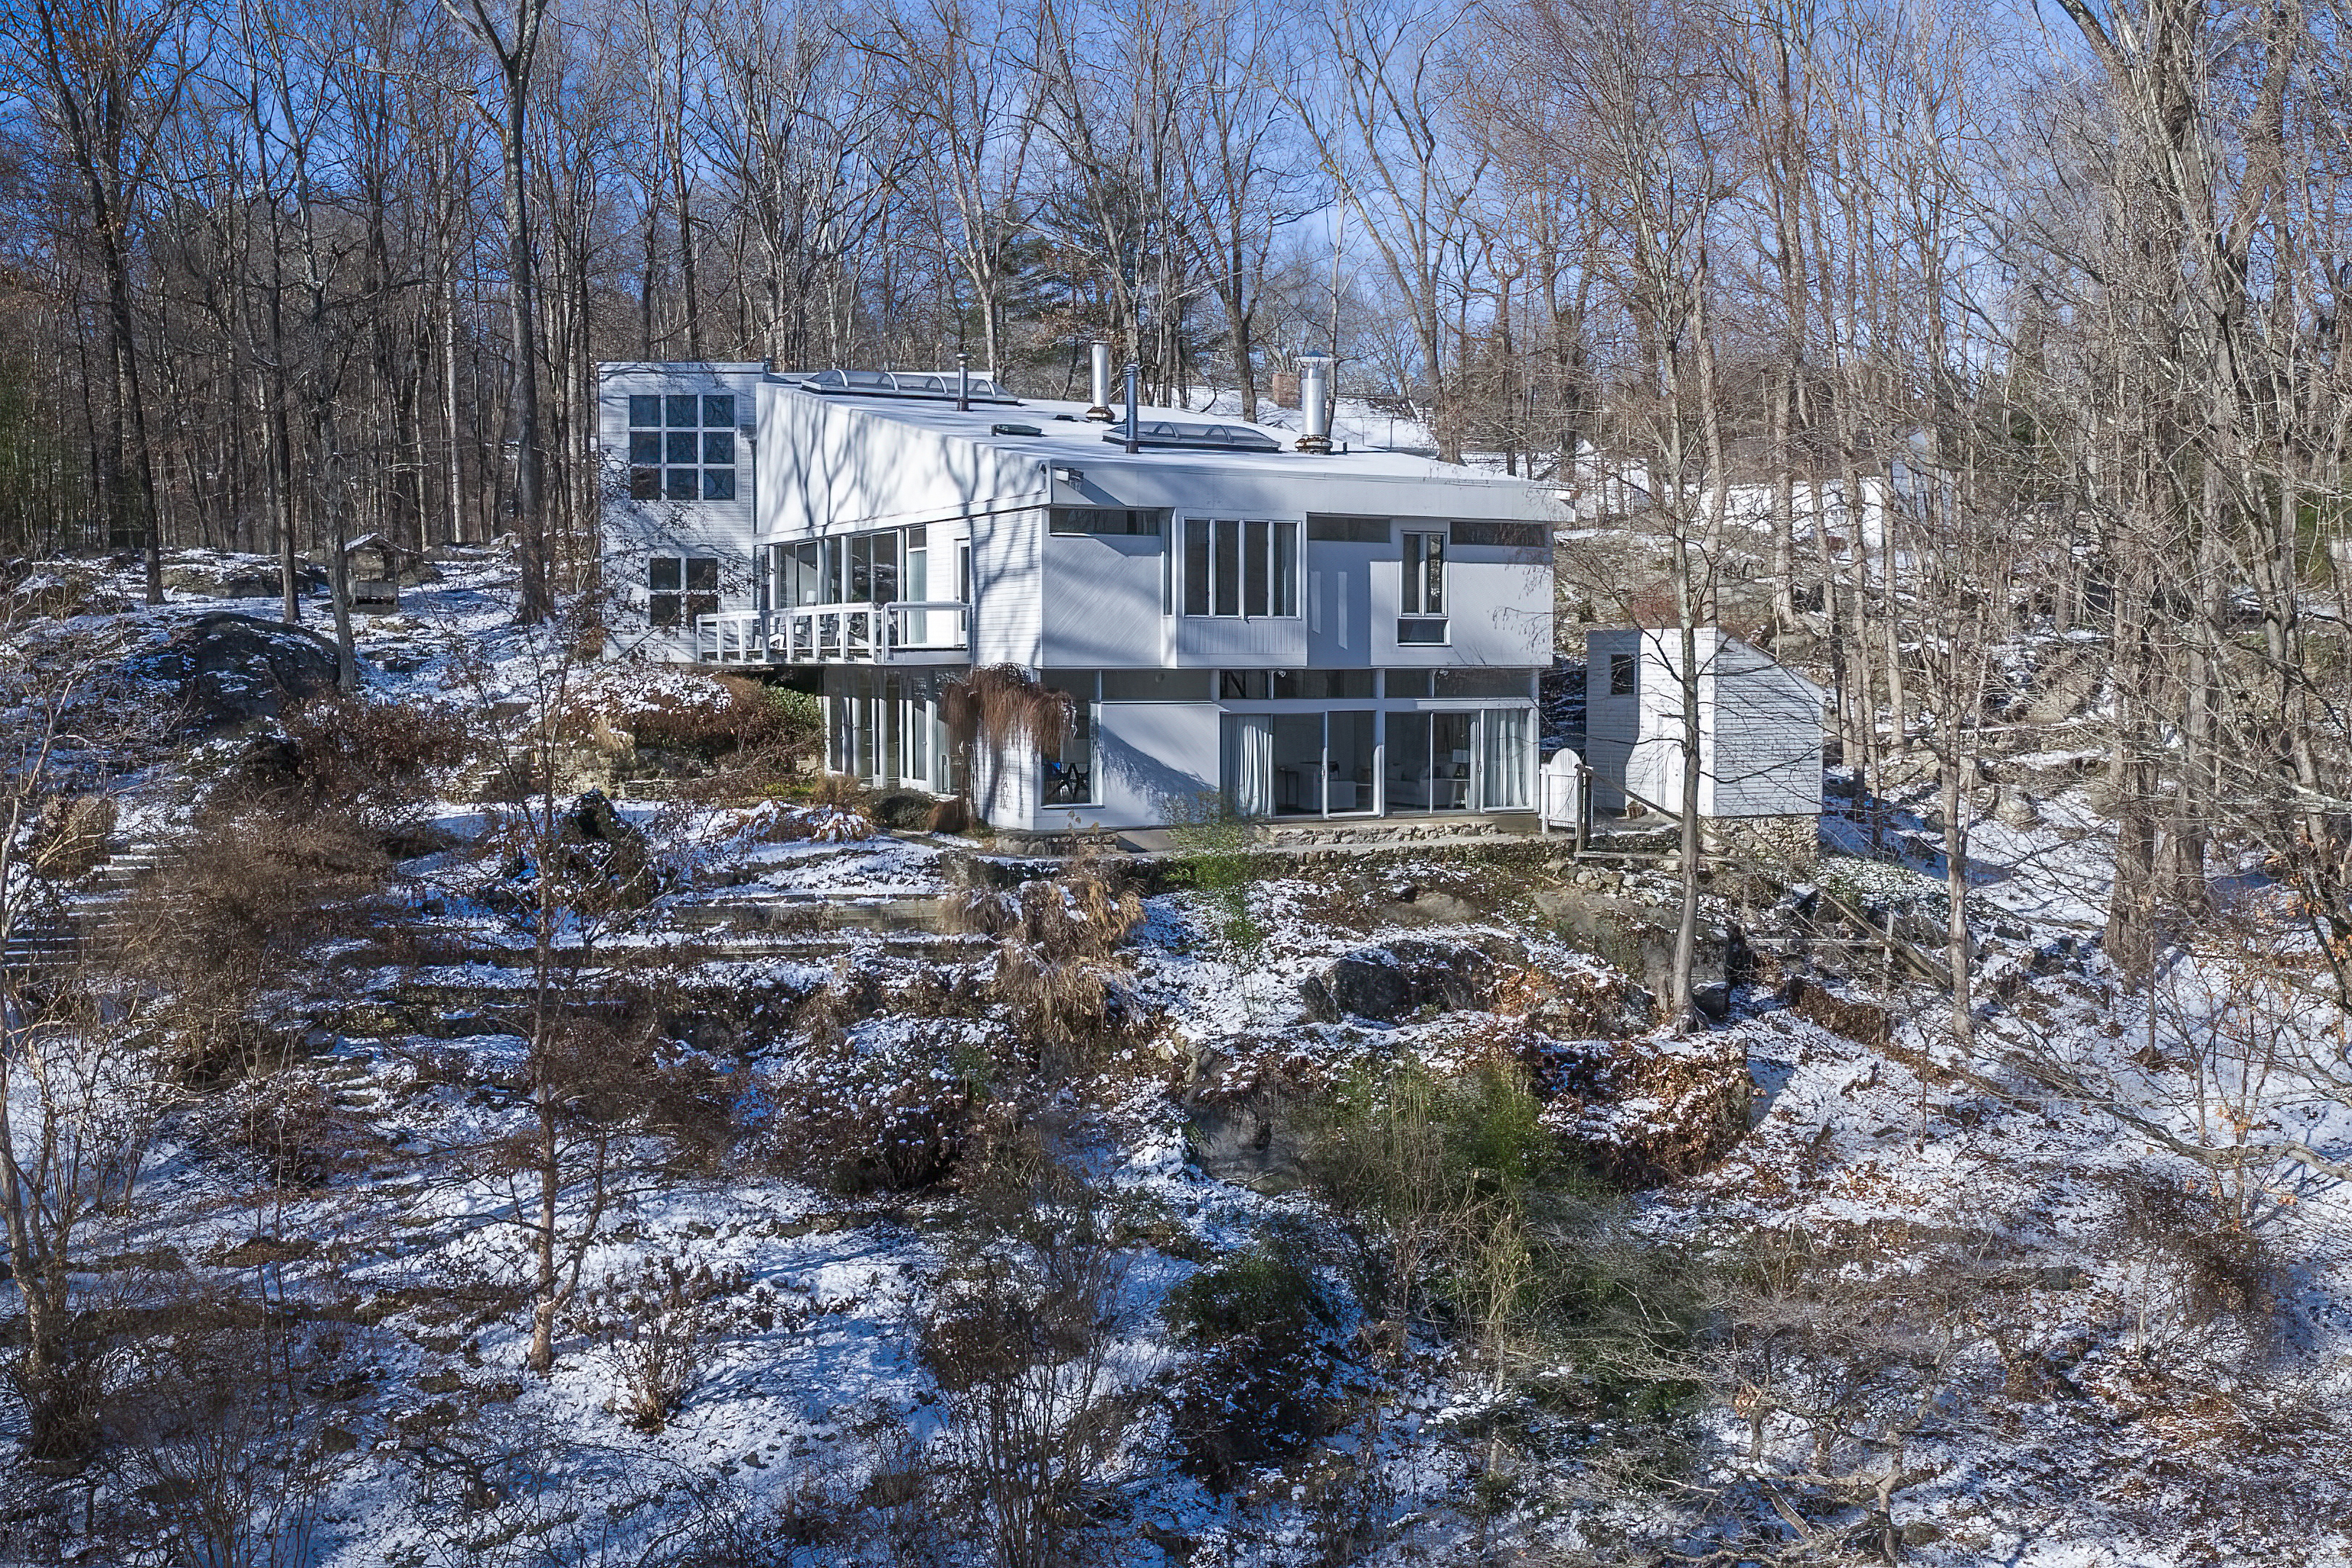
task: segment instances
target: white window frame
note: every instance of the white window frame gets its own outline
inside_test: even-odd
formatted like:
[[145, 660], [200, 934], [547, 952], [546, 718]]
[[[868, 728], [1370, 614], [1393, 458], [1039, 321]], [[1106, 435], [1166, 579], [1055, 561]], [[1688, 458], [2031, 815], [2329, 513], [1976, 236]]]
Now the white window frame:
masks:
[[[1196, 514], [1177, 518], [1170, 553], [1170, 605], [1174, 613], [1194, 619], [1240, 620], [1299, 619], [1305, 527], [1302, 519]], [[1236, 575], [1230, 610], [1221, 608], [1225, 583], [1218, 566], [1221, 540], [1230, 534], [1234, 540], [1233, 554]], [[1265, 531], [1259, 568], [1265, 595], [1262, 607], [1253, 610], [1250, 601], [1253, 529]], [[1203, 609], [1192, 608], [1195, 581], [1192, 570], [1192, 542], [1195, 527], [1204, 529], [1205, 581], [1199, 584]]]
[[[655, 630], [680, 635], [691, 633], [698, 616], [719, 613], [722, 604], [724, 574], [720, 557], [682, 550], [653, 550], [647, 556], [645, 583], [648, 623]], [[676, 566], [677, 587], [662, 587], [656, 584], [656, 567], [667, 563]], [[697, 564], [709, 565], [710, 585], [707, 590], [691, 587]], [[665, 599], [675, 601], [676, 614], [667, 622], [659, 617], [660, 602]], [[696, 600], [708, 600], [707, 606], [697, 608]]]
[[[631, 393], [625, 413], [628, 484], [633, 500], [682, 505], [729, 504], [741, 500], [740, 469], [746, 466], [740, 434], [743, 395], [730, 391], [698, 389], [690, 392], [675, 388], [658, 393]], [[691, 425], [668, 423], [670, 400], [689, 396], [696, 398], [696, 422]], [[693, 459], [671, 462], [668, 447], [672, 436], [693, 437]], [[656, 402], [661, 418], [656, 425], [639, 421], [635, 405], [641, 397]], [[725, 423], [711, 423], [709, 400], [720, 397], [730, 399], [731, 416]], [[724, 437], [730, 457], [726, 462], [712, 461], [712, 437]], [[655, 440], [656, 461], [641, 461], [637, 447], [641, 437]], [[690, 497], [669, 493], [677, 475], [689, 475]], [[711, 476], [725, 474], [728, 496], [710, 496]], [[640, 487], [650, 483], [650, 495]]]

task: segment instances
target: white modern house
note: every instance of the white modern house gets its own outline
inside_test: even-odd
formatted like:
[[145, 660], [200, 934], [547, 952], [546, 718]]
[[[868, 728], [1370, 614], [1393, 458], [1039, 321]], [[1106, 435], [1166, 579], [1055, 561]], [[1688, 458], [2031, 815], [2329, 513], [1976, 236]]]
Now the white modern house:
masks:
[[[1698, 729], [1698, 815], [1705, 819], [1818, 818], [1822, 809], [1822, 712], [1831, 694], [1755, 647], [1713, 626], [1694, 632]], [[1688, 746], [1683, 634], [1678, 626], [1593, 631], [1587, 635], [1587, 752], [1596, 807], [1620, 813], [1634, 802], [1672, 814], [1681, 811]]]
[[[1552, 530], [1567, 509], [1546, 489], [1396, 452], [1339, 448], [1328, 439], [1328, 375], [1310, 363], [1306, 435], [1113, 401], [1107, 351], [1097, 345], [1092, 403], [1013, 398], [985, 375], [845, 371], [786, 374], [743, 363], [615, 363], [601, 367], [600, 438], [607, 479], [604, 564], [625, 605], [613, 647], [621, 655], [784, 668], [824, 695], [832, 766], [878, 786], [966, 793], [998, 828], [1031, 832], [1160, 826], [1218, 796], [1246, 816], [1292, 819], [1530, 813], [1537, 764], [1536, 674], [1553, 656]], [[976, 747], [970, 779], [942, 721], [941, 688], [978, 666], [1013, 666], [1070, 697], [1076, 722], [1061, 744], [1007, 755]]]

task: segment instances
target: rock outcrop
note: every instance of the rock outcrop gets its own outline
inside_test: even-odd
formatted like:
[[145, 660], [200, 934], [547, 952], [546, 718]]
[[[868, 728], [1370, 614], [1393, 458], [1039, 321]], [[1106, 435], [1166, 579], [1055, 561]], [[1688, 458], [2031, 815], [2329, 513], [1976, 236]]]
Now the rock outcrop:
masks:
[[228, 612], [203, 616], [179, 627], [163, 645], [131, 660], [131, 674], [168, 684], [176, 690], [190, 731], [210, 734], [280, 714], [288, 702], [328, 695], [336, 689], [340, 658], [332, 641], [304, 628]]

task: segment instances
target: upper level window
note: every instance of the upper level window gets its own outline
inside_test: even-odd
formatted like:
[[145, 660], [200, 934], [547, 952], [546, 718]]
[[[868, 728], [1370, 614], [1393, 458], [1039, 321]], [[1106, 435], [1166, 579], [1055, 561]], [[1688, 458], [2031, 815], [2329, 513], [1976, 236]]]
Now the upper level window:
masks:
[[737, 397], [730, 394], [633, 395], [629, 399], [630, 494], [635, 500], [733, 500], [736, 497]]
[[772, 590], [778, 607], [801, 607], [837, 604], [886, 604], [901, 599], [901, 552], [912, 580], [911, 597], [919, 601], [927, 595], [929, 555], [926, 529], [862, 532], [775, 546]]
[[1542, 550], [1549, 545], [1549, 530], [1543, 523], [1493, 521], [1457, 521], [1451, 526], [1454, 542], [1458, 545], [1501, 547], [1527, 550]]
[[1617, 652], [1609, 654], [1609, 696], [1613, 697], [1635, 696], [1637, 661], [1634, 654]]
[[1184, 522], [1180, 605], [1187, 616], [1234, 617], [1297, 616], [1298, 523], [1292, 520], [1267, 521], [1189, 518]]
[[1445, 613], [1444, 593], [1445, 536], [1443, 532], [1406, 531], [1402, 536], [1402, 592], [1400, 613], [1410, 616], [1440, 616]]
[[1056, 535], [1159, 536], [1163, 514], [1154, 510], [1130, 509], [1055, 508], [1050, 513], [1050, 531]]
[[1390, 542], [1391, 530], [1391, 520], [1386, 518], [1328, 514], [1310, 514], [1307, 520], [1309, 540], [1319, 542], [1361, 543], [1385, 545]]

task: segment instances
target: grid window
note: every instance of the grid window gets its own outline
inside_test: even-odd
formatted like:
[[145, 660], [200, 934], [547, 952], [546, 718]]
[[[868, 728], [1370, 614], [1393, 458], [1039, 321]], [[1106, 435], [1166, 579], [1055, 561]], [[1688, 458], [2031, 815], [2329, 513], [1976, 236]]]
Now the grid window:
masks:
[[656, 554], [647, 558], [648, 618], [654, 627], [676, 630], [688, 626], [695, 617], [719, 612], [719, 561], [714, 557]]
[[638, 500], [723, 501], [737, 500], [736, 398], [733, 395], [674, 394], [663, 395], [634, 395], [629, 397], [629, 492]]
[[1295, 521], [1263, 521], [1187, 519], [1184, 524], [1181, 607], [1185, 615], [1238, 618], [1289, 617], [1297, 616], [1297, 576], [1298, 523]]

